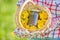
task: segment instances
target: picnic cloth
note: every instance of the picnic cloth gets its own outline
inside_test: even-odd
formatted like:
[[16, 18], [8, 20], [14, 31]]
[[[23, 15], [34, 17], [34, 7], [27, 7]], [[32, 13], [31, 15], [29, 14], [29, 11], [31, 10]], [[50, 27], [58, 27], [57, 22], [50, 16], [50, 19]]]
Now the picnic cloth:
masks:
[[[42, 37], [50, 37], [57, 38], [55, 37], [60, 38], [60, 0], [32, 0], [35, 4], [42, 5], [43, 6], [44, 4], [47, 8], [48, 6], [48, 8], [50, 11], [52, 15], [52, 21], [49, 29], [47, 29], [45, 34], [47, 34]], [[17, 27], [15, 30], [15, 32], [19, 37], [21, 31], [22, 34], [25, 34], [23, 30], [23, 33], [22, 30]], [[19, 6], [23, 5], [23, 3], [27, 0], [19, 0], [17, 4], [17, 5], [21, 5]]]

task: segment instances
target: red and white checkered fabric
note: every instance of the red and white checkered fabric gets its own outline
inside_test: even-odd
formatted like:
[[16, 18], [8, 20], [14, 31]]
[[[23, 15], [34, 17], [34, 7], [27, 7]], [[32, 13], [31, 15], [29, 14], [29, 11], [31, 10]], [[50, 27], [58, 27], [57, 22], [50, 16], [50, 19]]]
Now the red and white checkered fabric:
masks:
[[[55, 37], [60, 37], [60, 28], [59, 28], [60, 27], [60, 0], [58, 0], [59, 2], [57, 2], [57, 0], [32, 0], [35, 3], [39, 5], [42, 5], [42, 6], [44, 5], [47, 6], [51, 12], [52, 15], [52, 22], [50, 28], [48, 30], [46, 30], [46, 33], [48, 33], [50, 31], [49, 35], [47, 34], [45, 36], [48, 36], [48, 37], [54, 37], [55, 38]], [[18, 1], [18, 5], [20, 5], [21, 6], [26, 0], [20, 0]], [[53, 29], [54, 31], [52, 31]], [[58, 28], [57, 28], [58, 27]]]

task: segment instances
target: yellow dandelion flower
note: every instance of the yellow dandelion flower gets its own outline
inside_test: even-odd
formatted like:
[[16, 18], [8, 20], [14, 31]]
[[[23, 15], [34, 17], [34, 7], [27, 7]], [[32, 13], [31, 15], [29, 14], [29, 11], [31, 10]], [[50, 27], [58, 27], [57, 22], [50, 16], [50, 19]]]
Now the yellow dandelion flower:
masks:
[[25, 28], [29, 29], [29, 24], [28, 26], [27, 24]]
[[43, 28], [45, 22], [42, 20], [38, 20], [38, 28], [41, 29]]
[[22, 14], [22, 16], [26, 18], [27, 16], [28, 18], [29, 14], [27, 11], [23, 11]]
[[47, 19], [48, 17], [48, 13], [44, 11], [41, 12], [43, 13], [39, 13], [41, 19]]
[[36, 26], [31, 26], [29, 29], [29, 31], [35, 31], [36, 30]]
[[21, 19], [21, 22], [24, 23], [28, 23], [28, 18], [24, 18], [26, 19]]
[[39, 25], [38, 23], [38, 28], [41, 29], [45, 28], [43, 26], [45, 25]]

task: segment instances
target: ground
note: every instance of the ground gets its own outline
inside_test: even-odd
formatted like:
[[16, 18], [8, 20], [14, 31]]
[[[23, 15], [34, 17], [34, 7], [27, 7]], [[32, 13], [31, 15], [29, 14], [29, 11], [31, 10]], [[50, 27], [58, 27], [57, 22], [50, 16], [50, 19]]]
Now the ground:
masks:
[[[13, 32], [16, 27], [15, 21], [14, 17], [15, 18], [16, 11], [17, 9], [17, 5], [16, 5], [18, 0], [0, 0], [0, 40], [20, 40], [20, 39], [19, 37], [15, 36], [14, 36], [10, 33]], [[21, 39], [21, 40], [26, 40], [26, 37], [25, 39]]]

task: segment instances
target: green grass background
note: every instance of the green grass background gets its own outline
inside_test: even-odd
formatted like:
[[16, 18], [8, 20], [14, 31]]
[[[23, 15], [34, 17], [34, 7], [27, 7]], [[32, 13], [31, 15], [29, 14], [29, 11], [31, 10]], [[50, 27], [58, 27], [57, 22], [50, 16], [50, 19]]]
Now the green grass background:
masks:
[[0, 40], [28, 40], [26, 38], [22, 38], [22, 39], [16, 36], [14, 38], [11, 34], [11, 32], [14, 31], [15, 27], [16, 29], [15, 18], [14, 20], [17, 8], [17, 5], [16, 4], [18, 0], [0, 0]]

